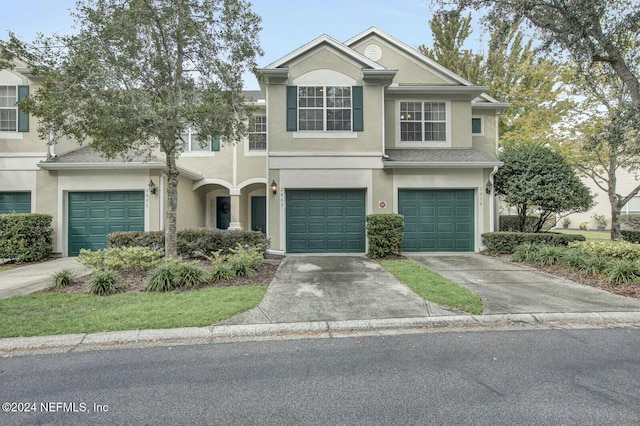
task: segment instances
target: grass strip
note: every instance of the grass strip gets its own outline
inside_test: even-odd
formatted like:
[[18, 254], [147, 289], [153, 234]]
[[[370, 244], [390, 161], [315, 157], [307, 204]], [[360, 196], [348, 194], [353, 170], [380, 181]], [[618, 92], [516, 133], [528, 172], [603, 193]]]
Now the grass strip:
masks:
[[105, 296], [45, 293], [20, 296], [0, 300], [0, 337], [34, 336], [148, 329], [158, 329], [184, 327], [198, 327], [210, 325], [257, 306], [265, 293], [267, 287], [257, 286], [244, 286], [240, 287], [215, 287], [183, 292], [155, 293], [128, 293]]
[[398, 279], [404, 283], [414, 292], [426, 300], [447, 307], [474, 314], [482, 314], [483, 310], [482, 301], [480, 297], [468, 289], [457, 284], [449, 280], [421, 265], [411, 260], [384, 260], [379, 263]]

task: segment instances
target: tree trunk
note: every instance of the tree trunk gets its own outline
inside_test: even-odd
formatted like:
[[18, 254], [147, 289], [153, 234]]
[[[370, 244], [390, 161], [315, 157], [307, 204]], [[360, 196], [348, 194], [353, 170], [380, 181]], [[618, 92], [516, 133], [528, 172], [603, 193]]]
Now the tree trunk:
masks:
[[620, 218], [622, 205], [618, 201], [617, 196], [614, 200], [610, 198], [611, 208], [611, 240], [621, 240], [621, 227]]
[[[175, 258], [178, 256], [177, 245], [177, 216], [178, 194], [177, 185], [178, 187], [178, 177], [179, 173], [176, 162], [175, 148], [166, 152], [166, 160], [168, 180], [167, 191], [167, 224], [165, 232], [165, 257], [170, 258]], [[166, 147], [171, 144], [165, 144]]]

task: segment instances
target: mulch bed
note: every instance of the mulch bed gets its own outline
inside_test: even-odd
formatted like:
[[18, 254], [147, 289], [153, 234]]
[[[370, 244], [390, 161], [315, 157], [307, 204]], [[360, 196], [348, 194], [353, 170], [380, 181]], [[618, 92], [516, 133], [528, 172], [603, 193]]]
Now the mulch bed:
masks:
[[[263, 286], [267, 287], [273, 279], [278, 268], [277, 262], [264, 262], [258, 266], [255, 277], [239, 277], [226, 282], [213, 283], [197, 288], [212, 287], [249, 286]], [[144, 292], [144, 281], [146, 276], [145, 272], [129, 271], [119, 273], [123, 278], [123, 285], [117, 293]], [[44, 290], [42, 292], [72, 294], [88, 294], [87, 286], [92, 276], [85, 276], [78, 279], [74, 285], [59, 289], [50, 289]], [[209, 264], [204, 262], [200, 265], [205, 269], [209, 268]], [[192, 289], [180, 289], [179, 291], [189, 291]], [[271, 255], [266, 258], [275, 259]]]

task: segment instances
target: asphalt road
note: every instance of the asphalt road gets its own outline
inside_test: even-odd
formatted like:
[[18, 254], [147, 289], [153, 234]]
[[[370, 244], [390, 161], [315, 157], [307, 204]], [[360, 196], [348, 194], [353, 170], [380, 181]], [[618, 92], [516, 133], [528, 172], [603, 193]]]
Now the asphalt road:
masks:
[[328, 424], [333, 425], [408, 424], [541, 425], [548, 424], [593, 425], [640, 425], [640, 329], [636, 328], [601, 329], [443, 332], [394, 336], [279, 341], [113, 350], [62, 354], [0, 358], [0, 424], [103, 424], [194, 425], [201, 424], [276, 425]]

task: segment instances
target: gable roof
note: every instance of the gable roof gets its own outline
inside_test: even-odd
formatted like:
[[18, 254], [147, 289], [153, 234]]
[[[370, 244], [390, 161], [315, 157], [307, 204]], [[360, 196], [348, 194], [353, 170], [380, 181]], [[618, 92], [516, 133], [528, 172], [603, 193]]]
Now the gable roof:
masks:
[[472, 148], [426, 148], [409, 149], [402, 148], [398, 149], [386, 149], [387, 158], [383, 159], [383, 168], [390, 168], [486, 168], [498, 166], [503, 166], [502, 162], [498, 160], [493, 156]]
[[352, 47], [361, 41], [371, 36], [376, 36], [393, 46], [432, 69], [437, 74], [445, 80], [451, 80], [461, 85], [468, 86], [473, 86], [473, 83], [465, 79], [408, 45], [374, 26], [373, 26], [345, 42], [345, 45]]
[[332, 47], [347, 56], [361, 63], [369, 68], [383, 70], [385, 68], [379, 64], [331, 37], [325, 34], [324, 34], [297, 49], [265, 67], [266, 69], [270, 69], [283, 67], [286, 63], [290, 62], [300, 56], [324, 44]]

